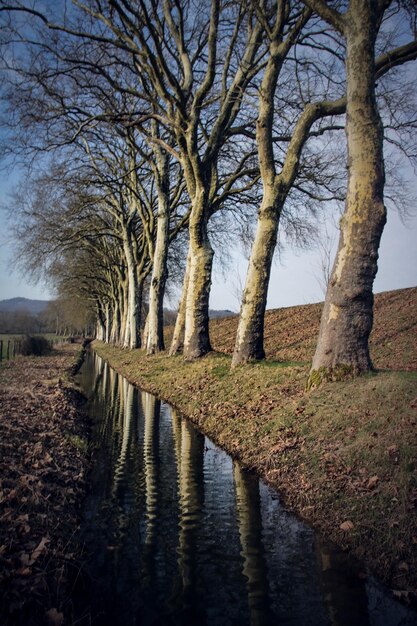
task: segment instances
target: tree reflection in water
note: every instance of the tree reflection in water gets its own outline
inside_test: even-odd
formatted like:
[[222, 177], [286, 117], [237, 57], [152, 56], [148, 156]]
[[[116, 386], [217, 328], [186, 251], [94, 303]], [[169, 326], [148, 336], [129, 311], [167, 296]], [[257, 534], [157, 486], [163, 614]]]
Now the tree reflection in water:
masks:
[[175, 411], [148, 393], [138, 391], [93, 353], [89, 353], [78, 379], [89, 396], [94, 462], [90, 478], [91, 490], [86, 500], [81, 540], [86, 544], [88, 592], [79, 602], [79, 625], [89, 624], [134, 626], [152, 624], [197, 624], [266, 626], [270, 624], [305, 624], [310, 626], [379, 625], [415, 625], [415, 614], [400, 606], [378, 589], [370, 587], [349, 568], [344, 556], [325, 548], [309, 529], [284, 510], [275, 494], [252, 474], [247, 473]]

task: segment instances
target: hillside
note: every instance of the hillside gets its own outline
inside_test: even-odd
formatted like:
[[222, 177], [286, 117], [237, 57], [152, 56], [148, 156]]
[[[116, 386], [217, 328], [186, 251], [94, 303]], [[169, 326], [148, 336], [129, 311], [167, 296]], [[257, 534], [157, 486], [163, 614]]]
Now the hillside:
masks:
[[10, 313], [13, 312], [24, 311], [29, 313], [33, 315], [36, 315], [42, 312], [48, 307], [49, 301], [45, 300], [34, 300], [22, 297], [18, 297], [10, 299], [0, 300], [0, 312], [6, 312]]
[[[374, 328], [371, 337], [371, 353], [374, 365], [378, 369], [417, 370], [417, 287], [380, 293], [375, 296]], [[306, 362], [312, 360], [319, 330], [322, 303], [271, 310], [267, 311], [265, 322], [265, 347], [267, 358], [282, 361]], [[214, 350], [229, 354], [233, 352], [238, 320], [237, 316], [210, 321], [211, 340]]]

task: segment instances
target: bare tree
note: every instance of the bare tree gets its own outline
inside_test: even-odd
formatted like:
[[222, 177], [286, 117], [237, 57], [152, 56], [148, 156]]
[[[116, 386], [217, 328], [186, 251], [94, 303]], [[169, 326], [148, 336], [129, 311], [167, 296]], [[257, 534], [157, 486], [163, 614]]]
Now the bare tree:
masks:
[[[250, 256], [232, 363], [233, 366], [253, 360], [264, 358], [264, 319], [271, 266], [277, 240], [278, 225], [287, 199], [299, 174], [302, 152], [311, 135], [321, 135], [326, 129], [320, 127], [312, 134], [312, 126], [324, 118], [336, 115], [344, 112], [344, 98], [310, 101], [303, 105], [303, 97], [297, 104], [297, 112], [292, 130], [280, 150], [280, 160], [278, 161], [274, 147], [274, 126], [276, 87], [287, 60], [310, 16], [310, 10], [300, 11], [296, 3], [288, 2], [279, 2], [269, 14], [258, 8], [258, 16], [264, 28], [269, 44], [267, 61], [259, 93], [259, 108], [256, 130], [260, 172], [263, 184], [263, 198], [259, 209], [256, 233]], [[297, 85], [297, 66], [293, 66], [293, 73], [286, 74], [285, 79]], [[316, 99], [321, 94], [313, 94]]]
[[317, 266], [317, 271], [315, 274], [316, 278], [324, 297], [325, 295], [330, 281], [333, 257], [332, 251], [335, 243], [335, 236], [329, 233], [327, 227], [325, 227], [323, 232], [319, 235], [317, 248], [319, 255]]
[[307, 5], [316, 12], [346, 39], [346, 106], [347, 114], [346, 131], [348, 150], [348, 183], [345, 210], [342, 220], [339, 245], [326, 297], [321, 323], [320, 332], [309, 380], [309, 385], [315, 385], [326, 379], [347, 374], [360, 374], [372, 368], [368, 343], [373, 321], [373, 297], [372, 288], [377, 269], [378, 250], [386, 218], [383, 193], [385, 180], [383, 152], [383, 126], [376, 102], [375, 85], [378, 72], [383, 66], [387, 69], [417, 58], [417, 43], [415, 39], [393, 50], [389, 50], [376, 61], [375, 56], [375, 47], [384, 14], [392, 3], [388, 0], [366, 2], [351, 0], [345, 13], [337, 11], [323, 0], [304, 0]]

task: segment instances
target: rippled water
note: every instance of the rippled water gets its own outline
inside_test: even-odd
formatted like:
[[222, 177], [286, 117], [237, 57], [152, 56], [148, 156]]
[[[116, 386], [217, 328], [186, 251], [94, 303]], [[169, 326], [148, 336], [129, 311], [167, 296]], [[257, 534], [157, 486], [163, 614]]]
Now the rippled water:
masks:
[[354, 625], [409, 626], [417, 624], [416, 614], [395, 602], [375, 584], [350, 567], [343, 556], [322, 543], [315, 533], [282, 507], [278, 495], [253, 475], [248, 473], [170, 407], [150, 394], [137, 390], [91, 351], [79, 374], [79, 382], [89, 397], [89, 410], [93, 426], [94, 464], [90, 479], [91, 489], [85, 505], [82, 535], [89, 557], [85, 567], [89, 584], [89, 598], [84, 600], [84, 616], [78, 623], [124, 625], [288, 625]]

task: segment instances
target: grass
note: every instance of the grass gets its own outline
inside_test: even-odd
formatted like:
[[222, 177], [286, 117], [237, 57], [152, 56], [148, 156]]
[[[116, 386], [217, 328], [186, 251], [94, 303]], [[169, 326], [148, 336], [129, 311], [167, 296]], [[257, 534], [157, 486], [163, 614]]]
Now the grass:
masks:
[[[315, 338], [306, 333], [306, 328], [312, 332], [320, 308], [318, 304], [268, 313], [265, 335], [269, 337], [268, 360], [231, 369], [231, 335], [236, 319], [216, 320], [211, 326], [212, 339], [217, 351], [189, 364], [181, 356], [169, 357], [165, 354], [146, 356], [143, 351], [127, 351], [95, 342], [94, 349], [132, 382], [169, 401], [246, 467], [254, 469], [279, 490], [290, 507], [335, 542], [366, 561], [374, 572], [393, 588], [411, 595], [417, 591], [417, 480], [416, 469], [417, 447], [417, 344], [414, 340], [417, 327], [417, 289], [377, 295], [375, 329], [372, 340], [374, 362], [384, 369], [354, 380], [332, 383], [309, 392], [305, 389]], [[405, 335], [404, 310], [408, 318]], [[387, 337], [391, 348], [386, 351]], [[351, 521], [348, 531], [344, 524]]]
[[66, 440], [84, 456], [86, 456], [88, 452], [88, 441], [86, 438], [76, 434], [64, 433], [64, 436]]

